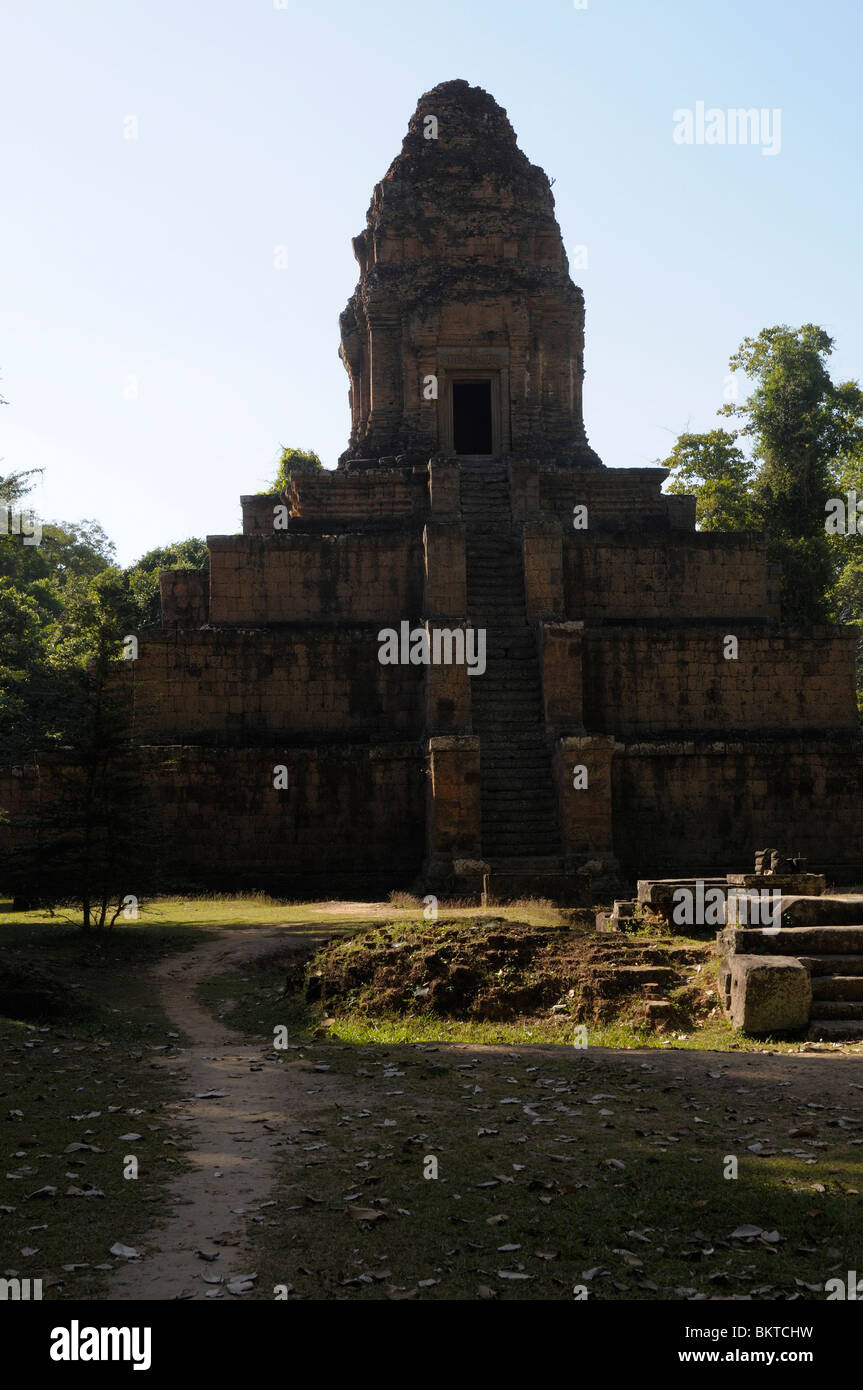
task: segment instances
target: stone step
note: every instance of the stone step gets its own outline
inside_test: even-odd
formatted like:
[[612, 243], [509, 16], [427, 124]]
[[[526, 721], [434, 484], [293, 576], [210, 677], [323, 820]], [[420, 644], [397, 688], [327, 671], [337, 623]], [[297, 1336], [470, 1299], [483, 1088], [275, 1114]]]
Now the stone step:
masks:
[[528, 746], [519, 746], [519, 740], [523, 736], [522, 732], [509, 730], [507, 734], [512, 740], [514, 746], [507, 752], [505, 745], [508, 737], [500, 737], [500, 731], [496, 731], [496, 738], [481, 740], [480, 756], [481, 766], [493, 770], [515, 767], [531, 773], [542, 767], [551, 767], [551, 756], [545, 749]]
[[838, 1020], [825, 1020], [813, 1022], [808, 1029], [807, 1038], [813, 1041], [832, 1041], [836, 1042], [847, 1041], [863, 1038], [863, 1019], [849, 1019]]
[[541, 694], [539, 690], [526, 684], [521, 688], [498, 691], [490, 689], [480, 690], [476, 683], [480, 678], [472, 676], [473, 714], [483, 716], [486, 724], [493, 722], [494, 718], [499, 715], [504, 716], [515, 713], [529, 719], [529, 728], [536, 728], [540, 726]]
[[[549, 763], [543, 762], [521, 761], [513, 763], [481, 761], [481, 770], [488, 775], [489, 782], [498, 785], [505, 783], [521, 794], [524, 790], [518, 783], [526, 783], [529, 778], [534, 783], [539, 776], [546, 772], [549, 786], [552, 785]], [[511, 772], [511, 776], [506, 775]]]
[[536, 788], [547, 786], [549, 797], [551, 794], [552, 782], [550, 771], [542, 765], [518, 765], [514, 777], [508, 778], [504, 767], [488, 768], [481, 765], [481, 770], [489, 774], [483, 783], [498, 796], [504, 795], [515, 801], [524, 800], [531, 796]]
[[548, 848], [554, 846], [555, 826], [545, 824], [541, 827], [526, 826], [519, 831], [507, 831], [491, 824], [483, 827], [483, 840], [486, 854], [518, 854], [522, 855], [547, 852]]
[[482, 675], [471, 677], [474, 699], [481, 699], [502, 701], [511, 695], [517, 698], [525, 694], [539, 693], [540, 683], [536, 673], [531, 671], [529, 665], [519, 668], [504, 676], [502, 671], [488, 666]]
[[510, 667], [499, 658], [489, 662], [488, 656], [485, 673], [471, 678], [475, 695], [487, 694], [504, 695], [510, 690], [517, 693], [531, 686], [539, 689], [540, 681], [532, 663], [520, 658]]
[[517, 622], [523, 633], [527, 624], [523, 583], [521, 577], [511, 582], [507, 576], [501, 575], [489, 577], [487, 584], [472, 583], [469, 575], [467, 583], [467, 610], [485, 614], [488, 625], [500, 630]]
[[492, 697], [503, 698], [510, 692], [517, 695], [526, 690], [540, 689], [540, 680], [531, 663], [521, 660], [514, 662], [511, 668], [503, 669], [500, 659], [490, 662], [487, 657], [486, 669], [482, 674], [471, 677], [473, 691], [475, 698]]
[[510, 700], [519, 701], [524, 704], [530, 703], [539, 696], [539, 681], [533, 678], [529, 670], [521, 671], [509, 678], [502, 677], [499, 672], [491, 672], [487, 669], [484, 675], [471, 677], [474, 706], [479, 702], [485, 704], [503, 706]]
[[522, 539], [512, 528], [508, 467], [498, 462], [461, 470], [461, 515], [466, 528], [467, 604], [471, 623], [486, 630], [486, 671], [472, 682], [473, 731], [480, 737], [480, 792], [483, 856], [523, 860], [559, 851], [560, 841], [552, 768], [551, 751], [542, 728], [542, 690], [535, 636], [526, 618]]
[[810, 1021], [823, 1020], [860, 1020], [863, 1024], [863, 1001], [849, 1001], [844, 1000], [813, 1000], [810, 1012]]
[[[543, 816], [525, 817], [514, 814], [501, 819], [488, 815], [483, 817], [483, 835], [493, 834], [498, 841], [508, 840], [517, 844], [523, 835], [540, 829], [545, 833], [556, 826], [556, 817], [550, 814]], [[543, 852], [547, 852], [556, 846], [543, 845]]]
[[512, 873], [543, 872], [553, 873], [564, 871], [564, 862], [561, 856], [543, 855], [541, 856], [511, 856], [504, 858], [492, 858], [487, 861], [492, 871], [496, 870], [514, 872]]
[[506, 799], [501, 791], [490, 788], [487, 795], [482, 798], [484, 807], [496, 818], [509, 817], [520, 823], [524, 819], [536, 816], [546, 817], [555, 813], [555, 800], [550, 794], [544, 797], [539, 793], [529, 798], [516, 796]]
[[540, 707], [538, 695], [527, 701], [506, 701], [498, 705], [474, 705], [474, 728], [477, 733], [490, 732], [500, 724], [515, 725], [519, 727], [529, 727], [537, 723]]
[[474, 732], [481, 737], [492, 730], [497, 733], [505, 729], [516, 735], [537, 721], [538, 706], [527, 711], [520, 711], [516, 709], [505, 712], [495, 713], [493, 725], [482, 719], [478, 711], [474, 710]]
[[[495, 743], [502, 746], [506, 741], [497, 728], [498, 723], [510, 724], [514, 722], [522, 724], [522, 733], [527, 734], [531, 728], [538, 727], [541, 702], [538, 694], [534, 693], [529, 697], [514, 699], [509, 698], [499, 701], [474, 701], [473, 711], [475, 732], [485, 735], [486, 744]], [[511, 737], [511, 730], [507, 730], [507, 737]], [[499, 752], [503, 751], [501, 746]]]
[[719, 933], [720, 945], [723, 954], [751, 953], [756, 954], [789, 954], [794, 956], [851, 955], [863, 954], [863, 926], [850, 926], [835, 925], [812, 927], [784, 927], [774, 934], [759, 928], [726, 927]]
[[546, 783], [551, 788], [552, 782], [550, 762], [519, 762], [508, 765], [502, 762], [491, 764], [481, 761], [481, 771], [488, 774], [488, 784], [496, 787], [501, 790], [510, 790], [514, 794], [524, 796], [531, 788]]
[[492, 630], [486, 632], [486, 669], [482, 676], [477, 678], [477, 688], [487, 688], [492, 682], [492, 677], [501, 682], [516, 678], [520, 683], [528, 676], [539, 681], [538, 663], [535, 652], [531, 652], [525, 644], [516, 642], [512, 639], [501, 637]]
[[825, 954], [823, 955], [804, 955], [800, 957], [801, 962], [810, 972], [813, 977], [827, 975], [847, 977], [863, 976], [863, 954], [858, 955]]
[[527, 631], [527, 622], [523, 590], [507, 594], [505, 587], [496, 583], [493, 594], [477, 592], [468, 587], [467, 610], [474, 622], [491, 629], [496, 636], [502, 631], [504, 620], [510, 621], [514, 616], [520, 619], [520, 626], [522, 635]]
[[505, 679], [512, 672], [520, 677], [527, 671], [533, 670], [538, 677], [536, 650], [531, 651], [526, 634], [518, 637], [502, 634], [493, 627], [486, 626], [486, 677], [491, 671]]
[[782, 921], [784, 926], [816, 927], [821, 926], [856, 925], [863, 926], [863, 895], [843, 897], [811, 896], [783, 896], [781, 902]]
[[530, 754], [537, 759], [551, 757], [552, 749], [543, 729], [534, 724], [514, 737], [509, 731], [504, 735], [497, 735], [491, 730], [483, 741], [482, 749], [486, 754], [498, 758], [515, 754], [522, 755]]
[[[515, 749], [509, 761], [502, 756], [496, 758], [484, 757], [481, 752], [480, 763], [481, 769], [491, 775], [498, 783], [510, 773], [513, 787], [529, 778], [535, 780], [545, 769], [549, 785], [551, 785], [551, 759], [524, 755], [519, 756]], [[519, 735], [514, 731], [514, 739]]]
[[812, 979], [813, 999], [822, 1000], [844, 1001], [855, 1000], [863, 1001], [863, 975], [815, 975]]
[[[485, 786], [498, 797], [517, 803], [524, 802], [532, 793], [532, 789], [537, 787], [539, 779], [545, 770], [541, 767], [520, 768], [518, 779], [506, 779], [499, 769], [483, 769], [489, 774], [485, 781]], [[547, 796], [552, 797], [550, 775], [547, 779]]]
[[507, 795], [506, 789], [489, 786], [485, 795], [481, 798], [484, 805], [497, 817], [508, 816], [519, 819], [523, 817], [538, 813], [545, 815], [555, 812], [556, 803], [550, 789], [544, 796], [540, 791], [528, 797], [523, 794]]
[[539, 837], [532, 839], [526, 836], [523, 840], [517, 843], [508, 843], [491, 840], [487, 841], [487, 847], [484, 851], [487, 857], [501, 858], [511, 854], [521, 853], [540, 852], [544, 846], [544, 837]]
[[504, 799], [501, 789], [490, 787], [481, 798], [484, 814], [498, 822], [508, 819], [514, 824], [519, 824], [524, 820], [535, 816], [556, 819], [556, 801], [550, 792], [546, 795], [539, 794], [528, 799], [523, 796]]
[[486, 585], [473, 584], [468, 576], [467, 591], [468, 608], [483, 612], [501, 626], [512, 621], [517, 617], [522, 623], [526, 623], [525, 602], [523, 584], [520, 577], [517, 586], [514, 582], [511, 587], [503, 575], [492, 580]]
[[537, 694], [540, 688], [540, 681], [528, 664], [506, 675], [500, 670], [488, 666], [482, 675], [471, 677], [474, 700], [480, 699], [504, 702], [510, 697], [517, 698]]
[[474, 691], [479, 693], [503, 690], [510, 684], [515, 688], [522, 688], [529, 681], [538, 686], [540, 681], [535, 662], [521, 656], [515, 657], [510, 661], [499, 654], [490, 655], [486, 646], [486, 670], [481, 674], [471, 678]]
[[484, 853], [486, 857], [499, 857], [509, 855], [528, 855], [532, 853], [541, 853], [555, 843], [556, 835], [553, 827], [545, 827], [538, 829], [527, 827], [519, 835], [506, 835], [498, 832], [490, 826], [483, 831]]

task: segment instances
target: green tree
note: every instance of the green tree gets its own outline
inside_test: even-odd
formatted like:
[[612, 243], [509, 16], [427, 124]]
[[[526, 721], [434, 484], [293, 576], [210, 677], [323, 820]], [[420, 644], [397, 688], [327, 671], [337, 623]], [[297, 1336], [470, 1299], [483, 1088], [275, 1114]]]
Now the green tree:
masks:
[[754, 467], [737, 445], [738, 433], [717, 429], [707, 433], [685, 433], [679, 436], [669, 456], [662, 463], [673, 472], [668, 491], [677, 494], [696, 495], [696, 524], [704, 531], [722, 531], [750, 529], [754, 526], [753, 502], [751, 489]]
[[156, 817], [149, 815], [149, 757], [134, 739], [134, 707], [131, 665], [119, 661], [125, 641], [140, 614], [126, 575], [114, 566], [89, 579], [79, 575], [67, 582], [64, 607], [52, 627], [39, 672], [31, 672], [30, 691], [42, 684], [53, 696], [51, 729], [35, 724], [30, 751], [38, 763], [47, 795], [13, 825], [13, 848], [6, 873], [17, 896], [55, 906], [61, 903], [79, 906], [85, 931], [113, 924], [130, 895], [139, 900], [154, 884], [159, 851]]
[[[846, 534], [830, 535], [829, 540], [835, 575], [833, 599], [837, 621], [858, 627], [857, 658], [857, 676], [858, 704], [863, 719], [863, 514], [858, 512], [855, 519], [846, 512]], [[835, 496], [844, 501], [847, 510], [848, 500], [863, 502], [863, 449], [857, 449], [843, 456], [837, 468]]]
[[823, 329], [809, 323], [796, 330], [782, 324], [763, 330], [755, 339], [747, 338], [730, 360], [731, 371], [743, 371], [754, 385], [744, 404], [725, 404], [720, 412], [743, 420], [742, 434], [749, 437], [758, 466], [752, 489], [755, 515], [769, 539], [771, 557], [782, 565], [782, 611], [789, 622], [822, 622], [831, 618], [831, 591], [836, 580], [834, 559], [825, 529], [825, 506], [835, 491], [839, 459], [863, 441], [863, 393], [856, 382], [833, 383], [826, 364], [835, 342]]
[[[671, 492], [695, 492], [698, 522], [705, 529], [754, 529], [767, 534], [770, 558], [782, 566], [782, 617], [789, 623], [825, 622], [836, 615], [836, 583], [853, 553], [850, 547], [840, 553], [825, 532], [825, 504], [838, 488], [842, 461], [857, 456], [863, 440], [863, 393], [856, 382], [833, 383], [826, 364], [835, 344], [825, 331], [812, 324], [796, 329], [781, 324], [764, 330], [755, 338], [747, 338], [729, 361], [732, 372], [744, 371], [753, 386], [744, 403], [723, 405], [718, 413], [740, 419], [740, 432], [717, 431], [682, 435], [664, 464], [672, 470]], [[750, 447], [748, 460], [736, 441], [746, 439]]]
[[11, 473], [0, 477], [0, 503], [7, 506], [17, 503], [20, 499], [31, 491], [34, 484], [31, 480], [42, 473], [42, 469], [30, 469]]
[[159, 581], [160, 571], [173, 568], [209, 569], [209, 553], [204, 539], [191, 538], [150, 550], [125, 571], [133, 595], [138, 607], [138, 624], [142, 626], [158, 626], [161, 620]]

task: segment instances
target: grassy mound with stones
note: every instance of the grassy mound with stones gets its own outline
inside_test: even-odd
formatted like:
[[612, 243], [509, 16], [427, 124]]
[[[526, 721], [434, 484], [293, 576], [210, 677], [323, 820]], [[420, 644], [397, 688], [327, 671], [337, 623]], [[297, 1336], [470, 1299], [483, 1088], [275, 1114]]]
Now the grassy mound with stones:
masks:
[[596, 933], [584, 923], [537, 927], [501, 918], [440, 923], [388, 923], [333, 943], [318, 952], [306, 968], [306, 1000], [330, 1013], [355, 1012], [386, 1016], [410, 1014], [462, 1020], [514, 1021], [528, 1017], [558, 1018], [563, 1026], [575, 1023], [599, 1025], [617, 1019], [635, 1025], [690, 1026], [717, 1006], [708, 946], [659, 935], [646, 939]]

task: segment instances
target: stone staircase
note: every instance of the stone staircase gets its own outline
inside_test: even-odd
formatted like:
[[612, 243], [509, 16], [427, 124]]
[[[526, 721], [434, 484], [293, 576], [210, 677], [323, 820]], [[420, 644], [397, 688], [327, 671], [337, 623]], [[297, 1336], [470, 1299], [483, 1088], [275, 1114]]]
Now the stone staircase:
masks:
[[533, 870], [561, 872], [563, 867], [552, 765], [552, 746], [544, 728], [541, 683], [535, 636], [526, 617], [521, 541], [512, 524], [507, 466], [496, 460], [465, 463], [461, 470], [461, 507], [466, 530], [468, 610], [472, 624], [486, 629], [487, 657], [485, 674], [471, 678], [473, 732], [480, 737], [481, 800], [483, 855], [494, 871], [529, 874]]
[[[863, 1037], [863, 927], [860, 927], [852, 944], [857, 948], [851, 953], [822, 951], [816, 954], [804, 954], [799, 957], [809, 971], [813, 990], [813, 999], [810, 1014], [810, 1037], [826, 1039]], [[821, 930], [846, 930], [826, 928]]]
[[[736, 929], [736, 951], [743, 953], [795, 956], [809, 972], [812, 986], [812, 998], [808, 1036], [813, 1040], [849, 1040], [863, 1037], [863, 900], [831, 909], [826, 899], [821, 918], [835, 914], [843, 918], [854, 917], [857, 924], [785, 926], [775, 935], [766, 935], [758, 929]], [[819, 899], [808, 899], [810, 903], [817, 904]]]

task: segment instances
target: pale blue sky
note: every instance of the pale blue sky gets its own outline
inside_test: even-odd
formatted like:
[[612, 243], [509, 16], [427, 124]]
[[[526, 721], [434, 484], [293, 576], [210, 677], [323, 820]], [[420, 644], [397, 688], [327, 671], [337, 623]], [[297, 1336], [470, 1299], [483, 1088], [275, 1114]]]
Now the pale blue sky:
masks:
[[[397, 152], [420, 93], [452, 77], [483, 86], [507, 109], [524, 152], [552, 176], [567, 251], [586, 245], [589, 266], [573, 275], [584, 288], [587, 312], [585, 410], [590, 441], [609, 466], [639, 466], [663, 456], [679, 431], [714, 427], [729, 355], [743, 337], [775, 322], [818, 322], [837, 338], [836, 374], [863, 378], [860, 159], [863, 11], [857, 0], [590, 0], [585, 10], [566, 0], [476, 0], [412, 5], [400, 0], [290, 0], [280, 9], [270, 0], [7, 0], [0, 53], [0, 268], [0, 389], [11, 401], [0, 413], [0, 471], [45, 466], [36, 504], [48, 518], [97, 517], [115, 541], [123, 563], [170, 539], [239, 530], [238, 496], [266, 485], [281, 443], [313, 447], [332, 466], [348, 437], [347, 377], [337, 357], [338, 318], [357, 280], [350, 240], [362, 227], [371, 192]], [[700, 101], [715, 107], [781, 108], [781, 153], [770, 158], [759, 147], [675, 145], [673, 111]], [[137, 118], [138, 139], [123, 138], [128, 117]], [[285, 247], [286, 269], [274, 268], [274, 248]]]

